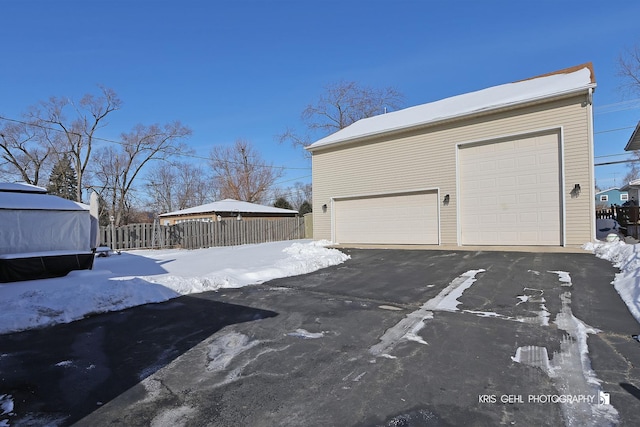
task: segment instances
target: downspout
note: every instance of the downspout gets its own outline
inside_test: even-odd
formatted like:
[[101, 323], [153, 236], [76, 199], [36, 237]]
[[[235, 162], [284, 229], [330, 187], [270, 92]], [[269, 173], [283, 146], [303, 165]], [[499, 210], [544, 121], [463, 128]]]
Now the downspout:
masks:
[[588, 90], [587, 106], [588, 110], [588, 127], [590, 160], [591, 159], [590, 165], [591, 184], [589, 193], [590, 197], [590, 201], [591, 233], [591, 240], [596, 241], [596, 230], [595, 207], [595, 198], [592, 193], [595, 188], [595, 173], [594, 142], [594, 131], [593, 108], [593, 89], [591, 86]]

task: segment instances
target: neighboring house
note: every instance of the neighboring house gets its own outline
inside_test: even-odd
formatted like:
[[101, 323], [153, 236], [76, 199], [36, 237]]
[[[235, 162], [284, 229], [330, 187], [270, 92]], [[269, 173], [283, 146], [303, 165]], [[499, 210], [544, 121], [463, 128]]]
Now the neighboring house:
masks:
[[596, 208], [607, 208], [613, 205], [621, 205], [629, 201], [629, 192], [618, 188], [613, 188], [605, 190], [596, 193], [595, 198]]
[[299, 211], [279, 208], [230, 199], [224, 200], [182, 210], [166, 213], [160, 215], [161, 224], [166, 225], [172, 225], [187, 221], [195, 221], [212, 222], [230, 219], [239, 220], [250, 220], [258, 218], [269, 219], [288, 217], [296, 217]]
[[361, 120], [310, 145], [313, 165], [313, 184], [314, 238], [345, 244], [508, 245], [579, 246], [595, 238], [592, 95], [596, 85], [592, 64], [588, 63], [522, 81], [493, 87]]
[[638, 206], [638, 200], [640, 200], [640, 179], [629, 182], [629, 183], [620, 188], [622, 191], [626, 191], [628, 194], [629, 204], [633, 205]]
[[89, 206], [51, 195], [46, 194], [46, 189], [26, 184], [0, 183], [0, 282], [8, 282], [62, 276], [73, 270], [92, 268], [94, 256], [92, 241], [92, 223]]
[[[631, 203], [637, 206], [640, 199], [640, 179], [637, 179], [628, 183], [620, 189], [629, 193], [629, 199]], [[635, 151], [640, 150], [640, 121], [636, 127], [629, 140], [625, 147], [625, 151]]]

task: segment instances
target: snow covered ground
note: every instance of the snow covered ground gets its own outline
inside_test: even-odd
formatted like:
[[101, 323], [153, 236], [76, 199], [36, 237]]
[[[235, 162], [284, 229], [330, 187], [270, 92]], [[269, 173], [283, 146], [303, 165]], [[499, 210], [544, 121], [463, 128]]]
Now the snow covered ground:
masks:
[[[4, 284], [0, 284], [0, 334], [70, 322], [91, 314], [118, 310], [147, 303], [160, 302], [183, 295], [225, 288], [245, 286], [264, 282], [276, 278], [303, 274], [343, 262], [349, 257], [338, 250], [327, 248], [328, 241], [300, 240], [194, 250], [142, 250], [125, 252], [105, 258], [96, 258], [93, 271], [74, 271], [65, 277]], [[616, 275], [613, 285], [635, 318], [640, 322], [640, 244], [630, 244], [616, 241], [589, 243], [583, 247], [599, 257], [610, 261], [622, 271]]]
[[229, 247], [220, 247], [196, 250], [148, 250], [130, 251], [104, 258], [96, 258], [93, 270], [75, 271], [65, 277], [12, 283], [0, 284], [0, 334], [8, 333], [78, 320], [90, 314], [114, 311], [147, 303], [161, 302], [183, 295], [226, 288], [232, 288], [261, 283], [276, 278], [303, 274], [343, 262], [350, 257], [337, 250], [328, 248], [328, 241], [298, 240]]
[[629, 244], [622, 241], [615, 241], [611, 242], [605, 242], [589, 243], [584, 245], [584, 249], [592, 251], [597, 257], [611, 261], [620, 271], [614, 278], [613, 285], [635, 319], [640, 323], [640, 244]]

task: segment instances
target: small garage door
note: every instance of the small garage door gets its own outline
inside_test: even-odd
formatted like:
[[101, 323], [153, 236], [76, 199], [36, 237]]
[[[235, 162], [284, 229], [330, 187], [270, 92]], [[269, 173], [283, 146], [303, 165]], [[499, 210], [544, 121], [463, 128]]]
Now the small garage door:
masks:
[[438, 217], [438, 197], [437, 192], [420, 192], [418, 193], [386, 195], [341, 199], [336, 200], [334, 204], [335, 212], [335, 240], [342, 244], [439, 244]]
[[459, 151], [461, 243], [465, 245], [562, 245], [561, 222], [562, 216], [559, 135], [555, 133], [519, 138], [513, 140], [461, 147]]

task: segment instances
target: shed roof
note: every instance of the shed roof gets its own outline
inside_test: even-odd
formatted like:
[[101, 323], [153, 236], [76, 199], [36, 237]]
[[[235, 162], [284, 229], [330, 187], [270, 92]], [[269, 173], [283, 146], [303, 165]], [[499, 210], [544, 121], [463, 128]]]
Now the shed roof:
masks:
[[315, 142], [306, 148], [311, 151], [326, 146], [365, 138], [370, 136], [400, 131], [490, 111], [587, 91], [596, 87], [592, 63], [586, 63], [580, 65], [521, 81], [492, 87], [393, 112], [359, 120], [351, 125]]
[[218, 212], [224, 212], [276, 214], [297, 214], [299, 211], [268, 206], [230, 199], [225, 199], [223, 200], [198, 206], [177, 211], [161, 214], [160, 217], [176, 216], [194, 214]]

